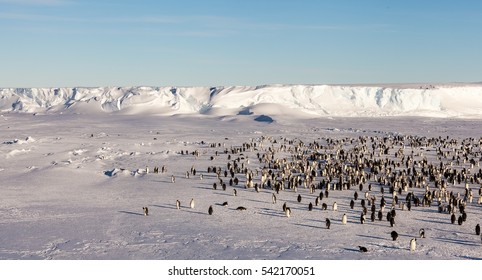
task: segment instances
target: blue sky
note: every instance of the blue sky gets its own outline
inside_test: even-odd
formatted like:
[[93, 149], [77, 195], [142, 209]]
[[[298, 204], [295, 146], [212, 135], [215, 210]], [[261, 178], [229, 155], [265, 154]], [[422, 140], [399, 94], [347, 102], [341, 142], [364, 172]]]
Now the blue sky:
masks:
[[482, 82], [482, 1], [388, 1], [308, 0], [304, 1], [272, 0], [137, 1], [105, 0], [0, 0], [0, 87], [130, 86], [135, 85], [164, 86], [208, 86], [233, 85], [298, 84], [401, 83]]

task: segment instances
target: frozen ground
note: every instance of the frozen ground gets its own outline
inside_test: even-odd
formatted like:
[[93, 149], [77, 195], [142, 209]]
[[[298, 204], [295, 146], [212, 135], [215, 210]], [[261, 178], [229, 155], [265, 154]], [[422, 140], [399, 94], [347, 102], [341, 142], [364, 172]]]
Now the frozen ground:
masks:
[[[367, 183], [353, 210], [348, 206], [355, 190], [331, 191], [329, 197], [321, 200], [329, 205], [327, 211], [316, 205], [312, 211], [308, 211], [308, 202], [314, 202], [321, 189], [311, 193], [308, 188], [280, 191], [276, 205], [271, 200], [273, 190], [266, 188], [256, 192], [254, 188], [245, 188], [246, 175], [236, 174], [240, 181], [239, 186], [229, 186], [223, 191], [215, 174], [206, 172], [211, 165], [225, 169], [229, 158], [224, 150], [267, 137], [278, 141], [273, 144], [266, 139], [262, 148], [231, 155], [233, 160], [238, 157], [249, 169], [261, 171], [262, 166], [257, 159], [257, 153], [264, 153], [272, 144], [275, 149], [286, 139], [325, 143], [326, 139], [358, 138], [362, 136], [383, 138], [401, 134], [432, 137], [450, 137], [458, 140], [481, 137], [482, 120], [412, 117], [380, 118], [293, 118], [270, 114], [274, 122], [253, 120], [259, 115], [250, 113], [226, 116], [199, 115], [157, 116], [114, 114], [82, 114], [48, 114], [4, 113], [0, 118], [0, 259], [151, 259], [174, 260], [243, 259], [351, 260], [362, 259], [391, 260], [396, 259], [475, 260], [482, 259], [481, 237], [475, 235], [475, 225], [482, 222], [482, 205], [477, 204], [479, 184], [469, 184], [474, 192], [474, 202], [467, 206], [468, 219], [463, 225], [451, 224], [449, 213], [438, 213], [436, 203], [429, 207], [413, 207], [411, 211], [397, 209], [396, 224], [392, 228], [386, 220], [371, 222], [368, 214], [366, 224], [360, 224], [360, 200], [367, 189]], [[437, 163], [434, 147], [413, 149], [416, 155], [422, 153], [430, 160]], [[409, 252], [409, 240], [416, 236], [418, 240], [416, 252]], [[373, 182], [371, 194], [381, 199], [380, 185]], [[463, 194], [464, 183], [449, 186], [449, 190]], [[292, 210], [291, 218], [286, 217], [281, 209], [284, 201]], [[393, 229], [399, 233], [399, 239], [393, 242], [389, 234]], [[155, 174], [153, 168], [167, 167], [167, 172]], [[186, 174], [193, 166], [198, 172], [186, 179]], [[418, 237], [419, 228], [425, 228], [427, 238]], [[417, 188], [410, 191], [420, 196], [426, 190]], [[348, 217], [347, 226], [340, 223], [344, 212]], [[325, 218], [332, 220], [331, 230], [325, 227]], [[358, 246], [367, 246], [368, 253], [360, 253]], [[331, 204], [337, 201], [338, 211], [331, 211]], [[147, 205], [150, 216], [144, 216], [142, 209]], [[190, 199], [195, 198], [195, 208], [189, 208]], [[385, 186], [388, 206], [392, 199]], [[461, 163], [459, 168], [470, 168], [470, 163]], [[214, 210], [213, 216], [207, 214], [210, 204]], [[221, 179], [228, 184], [229, 178], [222, 174]], [[181, 201], [181, 209], [176, 209], [176, 200]], [[411, 152], [411, 147], [404, 147], [406, 155]], [[246, 211], [234, 210], [239, 206], [246, 207]], [[302, 203], [297, 202], [297, 195], [302, 195]], [[396, 148], [386, 157], [393, 158]], [[345, 149], [353, 148], [353, 144], [346, 144]], [[198, 157], [191, 155], [195, 151], [200, 152]], [[173, 174], [176, 183], [170, 182]], [[258, 175], [254, 182], [261, 182]], [[475, 166], [472, 173], [481, 167]], [[229, 206], [220, 206], [227, 201]], [[215, 181], [219, 187], [213, 189]]]

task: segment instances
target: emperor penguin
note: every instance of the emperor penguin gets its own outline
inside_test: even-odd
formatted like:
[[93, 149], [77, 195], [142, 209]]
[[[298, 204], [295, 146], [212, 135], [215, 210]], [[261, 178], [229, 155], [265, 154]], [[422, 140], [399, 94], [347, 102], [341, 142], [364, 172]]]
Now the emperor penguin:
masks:
[[310, 202], [308, 206], [308, 210], [311, 211], [312, 211], [313, 207], [313, 204]]
[[393, 241], [396, 241], [398, 237], [398, 233], [396, 231], [392, 231], [391, 234], [391, 236]]
[[285, 213], [286, 217], [290, 217], [291, 215], [291, 209], [288, 207], [285, 208]]
[[480, 235], [481, 233], [480, 224], [477, 224], [475, 228], [476, 235]]
[[331, 223], [330, 219], [328, 218], [326, 218], [325, 222], [327, 229], [330, 229]]
[[337, 211], [337, 202], [334, 202], [332, 207], [333, 209], [333, 211]]
[[148, 207], [147, 206], [142, 208], [145, 216], [148, 216]]
[[414, 239], [411, 239], [410, 244], [410, 251], [415, 251], [416, 249], [416, 238], [412, 238]]
[[298, 203], [301, 203], [302, 199], [301, 195], [299, 194], [297, 198]]
[[176, 208], [179, 209], [180, 209], [180, 201], [178, 200], [176, 200]]
[[345, 214], [343, 214], [342, 220], [342, 224], [345, 225], [347, 224], [347, 215]]
[[235, 189], [233, 189], [233, 195], [236, 196], [237, 196], [237, 190]]
[[208, 214], [211, 215], [213, 214], [213, 209], [212, 205], [211, 205], [208, 210]]
[[192, 210], [195, 206], [195, 202], [193, 197], [190, 202], [190, 208], [192, 208]]
[[275, 204], [276, 204], [277, 200], [276, 196], [273, 192], [272, 197], [272, 203]]
[[366, 247], [362, 246], [358, 246], [360, 251], [365, 253], [366, 252], [368, 251]]
[[419, 230], [419, 234], [420, 238], [425, 238], [425, 231], [423, 228]]

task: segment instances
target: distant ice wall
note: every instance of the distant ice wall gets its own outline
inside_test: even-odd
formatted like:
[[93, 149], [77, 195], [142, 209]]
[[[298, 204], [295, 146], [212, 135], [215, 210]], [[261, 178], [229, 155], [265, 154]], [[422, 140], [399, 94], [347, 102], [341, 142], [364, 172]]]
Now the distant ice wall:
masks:
[[13, 111], [30, 113], [39, 112], [59, 113], [71, 111], [81, 113], [119, 112], [129, 114], [161, 114], [165, 115], [188, 114], [234, 115], [256, 109], [258, 114], [284, 114], [283, 107], [295, 118], [297, 113], [314, 116], [339, 116], [362, 117], [397, 116], [462, 117], [469, 118], [482, 118], [482, 85], [474, 85], [414, 87], [302, 85], [278, 85], [253, 87], [241, 86], [219, 87], [119, 87], [81, 88], [0, 88], [0, 111], [5, 112]]

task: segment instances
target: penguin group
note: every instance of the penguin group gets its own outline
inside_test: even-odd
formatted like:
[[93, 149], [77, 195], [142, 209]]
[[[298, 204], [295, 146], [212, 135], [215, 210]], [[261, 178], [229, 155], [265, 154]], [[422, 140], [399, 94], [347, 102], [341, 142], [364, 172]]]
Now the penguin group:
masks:
[[[223, 192], [232, 187], [233, 194], [239, 202], [246, 192], [252, 192], [268, 204], [265, 208], [276, 209], [278, 214], [297, 219], [302, 215], [293, 216], [292, 208], [296, 211], [309, 210], [319, 222], [325, 221], [325, 229], [336, 228], [337, 224], [332, 225], [331, 221], [341, 221], [341, 225], [347, 225], [348, 214], [356, 220], [358, 212], [361, 225], [367, 226], [377, 223], [395, 229], [390, 232], [391, 239], [396, 242], [400, 236], [412, 236], [409, 247], [411, 251], [415, 251], [417, 246], [416, 232], [409, 232], [398, 227], [398, 219], [408, 219], [407, 211], [436, 207], [436, 213], [453, 224], [457, 224], [464, 228], [464, 224], [476, 217], [467, 216], [467, 209], [482, 203], [482, 172], [480, 168], [482, 139], [470, 138], [460, 140], [441, 137], [423, 137], [388, 133], [382, 136], [339, 137], [340, 138], [322, 137], [312, 141], [305, 141], [295, 138], [260, 136], [238, 145], [227, 146], [220, 143], [209, 144], [210, 152], [197, 151], [192, 153], [197, 158], [208, 157], [210, 164], [205, 172], [198, 171], [204, 178], [202, 185], [208, 185], [215, 194], [220, 192], [218, 186], [222, 186]], [[185, 177], [178, 180], [195, 180], [192, 167]], [[421, 228], [417, 236], [420, 240], [426, 237], [425, 230]], [[475, 231], [476, 235], [480, 235], [480, 225], [476, 224]], [[208, 208], [208, 215], [213, 215], [213, 205]], [[283, 201], [282, 213], [276, 204]], [[211, 166], [225, 158], [228, 159], [217, 166]], [[175, 175], [171, 175], [171, 182], [176, 184]], [[190, 208], [194, 209], [194, 199], [191, 199]], [[180, 201], [176, 200], [176, 207], [180, 210]], [[292, 207], [287, 207], [287, 202], [293, 202]], [[325, 211], [331, 203], [331, 211]], [[235, 210], [247, 210], [241, 206]], [[293, 205], [305, 205], [301, 208]], [[182, 156], [188, 155], [187, 150]], [[431, 237], [434, 231], [429, 231]]]

